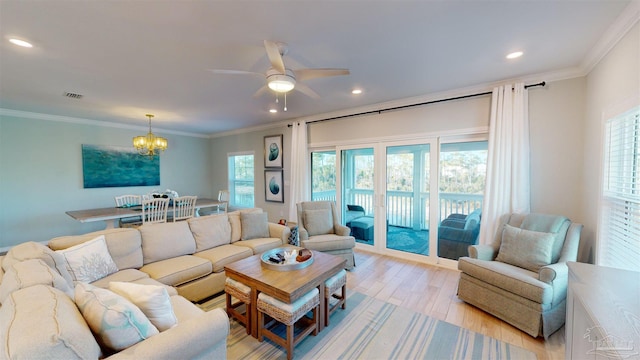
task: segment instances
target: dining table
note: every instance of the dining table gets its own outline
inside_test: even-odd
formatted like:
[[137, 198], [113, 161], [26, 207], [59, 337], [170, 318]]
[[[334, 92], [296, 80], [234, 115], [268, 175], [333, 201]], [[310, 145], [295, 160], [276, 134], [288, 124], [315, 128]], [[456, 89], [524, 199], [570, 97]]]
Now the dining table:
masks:
[[[72, 218], [82, 223], [86, 223], [104, 221], [106, 229], [119, 227], [119, 219], [140, 216], [142, 211], [141, 204], [129, 207], [111, 207], [88, 209], [82, 210], [66, 211], [65, 213]], [[195, 217], [200, 216], [199, 211], [202, 208], [218, 207], [218, 209], [223, 208], [225, 213], [228, 211], [228, 202], [205, 198], [197, 198], [195, 205]]]

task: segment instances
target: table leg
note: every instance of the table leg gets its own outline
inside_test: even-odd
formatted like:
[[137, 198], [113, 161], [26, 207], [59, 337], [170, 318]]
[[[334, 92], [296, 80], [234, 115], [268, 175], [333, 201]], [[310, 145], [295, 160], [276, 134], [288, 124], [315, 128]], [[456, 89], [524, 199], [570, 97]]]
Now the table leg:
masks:
[[326, 300], [325, 293], [325, 289], [324, 282], [323, 280], [318, 288], [319, 292], [320, 299], [320, 302], [318, 314], [318, 332], [322, 331], [326, 325], [325, 320], [325, 309], [327, 298]]
[[254, 338], [258, 338], [258, 315], [257, 304], [258, 292], [256, 288], [252, 286], [251, 291], [251, 301], [250, 305], [251, 309], [251, 334]]

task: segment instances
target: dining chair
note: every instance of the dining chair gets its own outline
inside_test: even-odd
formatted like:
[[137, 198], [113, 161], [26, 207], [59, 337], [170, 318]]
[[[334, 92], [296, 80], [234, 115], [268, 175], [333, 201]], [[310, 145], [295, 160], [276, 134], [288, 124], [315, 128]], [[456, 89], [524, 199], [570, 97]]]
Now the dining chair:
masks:
[[[224, 203], [225, 208], [225, 212], [228, 212], [228, 206], [230, 197], [230, 193], [229, 190], [220, 190], [218, 194], [218, 201]], [[217, 211], [220, 212], [220, 205], [217, 206]]]
[[173, 214], [172, 218], [173, 222], [190, 218], [195, 216], [195, 207], [197, 196], [183, 196], [181, 197], [177, 197], [173, 199]]
[[129, 207], [141, 204], [142, 198], [140, 195], [132, 195], [131, 194], [127, 195], [115, 196], [115, 199], [116, 207]]
[[168, 198], [152, 198], [154, 199], [142, 200], [142, 221], [143, 225], [149, 223], [162, 223], [166, 222], [169, 200]]
[[[115, 196], [114, 199], [115, 199], [116, 207], [131, 207], [141, 205], [142, 201], [142, 197], [140, 195], [126, 194], [128, 195]], [[142, 222], [141, 216], [133, 216], [119, 219], [119, 227], [132, 227], [139, 226]]]

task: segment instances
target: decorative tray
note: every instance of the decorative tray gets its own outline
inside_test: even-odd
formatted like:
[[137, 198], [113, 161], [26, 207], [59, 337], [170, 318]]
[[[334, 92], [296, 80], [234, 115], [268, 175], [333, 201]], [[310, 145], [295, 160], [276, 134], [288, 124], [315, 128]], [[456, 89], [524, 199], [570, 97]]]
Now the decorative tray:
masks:
[[[310, 265], [314, 260], [312, 252], [306, 249], [286, 248], [278, 248], [267, 251], [261, 255], [261, 262], [263, 267], [273, 270], [280, 271], [289, 271], [302, 269]], [[299, 262], [296, 258], [297, 252], [307, 251], [311, 256], [306, 260]], [[288, 262], [285, 258], [285, 255], [291, 255], [292, 250], [296, 252]]]

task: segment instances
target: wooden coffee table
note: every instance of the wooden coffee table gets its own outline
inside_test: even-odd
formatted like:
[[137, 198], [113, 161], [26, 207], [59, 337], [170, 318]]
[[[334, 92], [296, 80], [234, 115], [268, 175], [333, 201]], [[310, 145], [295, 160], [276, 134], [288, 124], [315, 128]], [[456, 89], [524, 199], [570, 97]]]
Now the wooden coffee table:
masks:
[[346, 260], [338, 256], [312, 251], [314, 259], [313, 263], [303, 269], [288, 271], [278, 271], [268, 269], [262, 266], [260, 255], [256, 255], [230, 264], [225, 267], [226, 276], [251, 287], [251, 335], [257, 338], [258, 334], [257, 313], [257, 295], [262, 292], [284, 302], [291, 303], [299, 298], [314, 288], [319, 288], [320, 306], [318, 314], [319, 324], [318, 332], [326, 326], [324, 322], [324, 304], [326, 300], [324, 292], [324, 282], [345, 267]]

